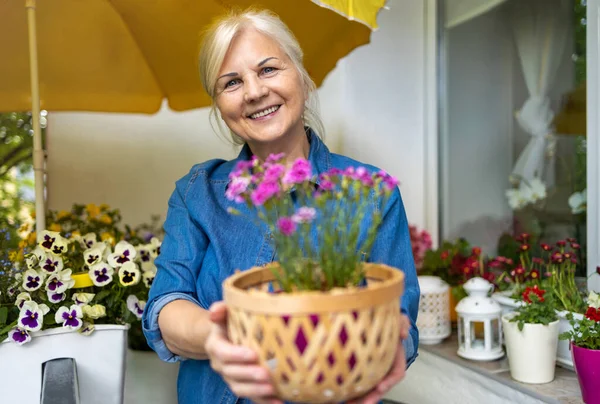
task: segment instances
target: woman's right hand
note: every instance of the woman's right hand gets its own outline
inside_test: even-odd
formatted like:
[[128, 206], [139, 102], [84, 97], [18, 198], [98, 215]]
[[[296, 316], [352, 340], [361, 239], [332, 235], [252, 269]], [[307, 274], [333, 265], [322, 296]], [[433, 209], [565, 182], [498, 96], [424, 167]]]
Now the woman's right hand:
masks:
[[258, 356], [253, 350], [242, 346], [232, 344], [229, 340], [227, 334], [227, 309], [224, 302], [216, 302], [209, 308], [209, 316], [211, 323], [211, 329], [206, 341], [205, 348], [210, 360], [211, 367], [222, 376], [234, 394], [240, 397], [247, 398], [258, 404], [284, 404], [281, 400], [274, 398], [275, 390], [271, 381], [270, 375], [267, 369], [259, 365]]

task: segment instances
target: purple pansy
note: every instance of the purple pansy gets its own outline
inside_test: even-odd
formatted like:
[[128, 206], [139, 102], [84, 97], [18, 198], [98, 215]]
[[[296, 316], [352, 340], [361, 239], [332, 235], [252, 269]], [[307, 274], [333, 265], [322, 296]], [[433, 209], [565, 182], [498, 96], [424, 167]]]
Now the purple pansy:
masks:
[[23, 289], [29, 292], [32, 292], [40, 288], [42, 284], [44, 279], [44, 275], [34, 270], [28, 269], [23, 275], [23, 280], [22, 285]]
[[62, 270], [64, 266], [63, 259], [56, 255], [51, 253], [47, 253], [44, 259], [40, 261], [39, 267], [47, 273], [54, 273]]
[[112, 281], [113, 277], [114, 269], [107, 264], [108, 263], [101, 262], [90, 267], [88, 274], [95, 286], [101, 287], [107, 285]]
[[34, 301], [30, 300], [31, 301], [25, 301], [23, 304], [19, 314], [18, 325], [20, 327], [30, 331], [38, 331], [42, 328], [44, 315], [48, 313], [49, 309], [45, 304], [38, 304]]
[[77, 305], [72, 305], [68, 308], [65, 306], [60, 307], [57, 311], [55, 315], [55, 320], [57, 324], [62, 324], [63, 327], [68, 328], [73, 330], [77, 330], [81, 327], [83, 323], [82, 319], [83, 315], [81, 307]]
[[136, 264], [132, 262], [127, 262], [120, 267], [118, 271], [119, 279], [123, 286], [132, 286], [138, 284], [140, 280], [141, 276], [140, 272]]
[[54, 303], [54, 304], [62, 302], [66, 297], [66, 293], [61, 293], [47, 290], [47, 295], [49, 302]]
[[115, 247], [114, 253], [110, 254], [108, 258], [108, 263], [114, 268], [118, 268], [122, 265], [133, 260], [136, 256], [136, 251], [135, 247], [126, 241], [122, 240]]
[[8, 338], [19, 345], [22, 345], [26, 343], [31, 341], [31, 336], [27, 330], [23, 328], [18, 327], [14, 327], [8, 334]]
[[16, 297], [15, 306], [17, 306], [20, 310], [23, 306], [24, 302], [32, 300], [30, 294], [26, 292], [22, 292]]
[[142, 319], [143, 311], [146, 305], [146, 301], [141, 301], [134, 295], [129, 295], [127, 299], [127, 307], [138, 319]]

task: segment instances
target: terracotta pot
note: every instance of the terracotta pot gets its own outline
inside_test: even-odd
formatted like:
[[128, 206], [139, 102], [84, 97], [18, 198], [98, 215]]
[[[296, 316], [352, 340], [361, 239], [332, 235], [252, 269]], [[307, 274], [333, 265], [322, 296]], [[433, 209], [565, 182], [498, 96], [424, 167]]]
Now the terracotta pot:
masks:
[[278, 395], [282, 400], [309, 403], [340, 402], [362, 395], [374, 387], [385, 375], [391, 367], [399, 339], [400, 317], [399, 303], [404, 287], [404, 275], [400, 270], [379, 264], [365, 264], [367, 283], [365, 287], [339, 289], [327, 292], [312, 291], [308, 292], [278, 293], [278, 286], [273, 271], [279, 269], [276, 263], [269, 266], [255, 268], [232, 275], [223, 282], [224, 300], [228, 308], [228, 331], [231, 342], [252, 348], [258, 353], [261, 364], [269, 369]]

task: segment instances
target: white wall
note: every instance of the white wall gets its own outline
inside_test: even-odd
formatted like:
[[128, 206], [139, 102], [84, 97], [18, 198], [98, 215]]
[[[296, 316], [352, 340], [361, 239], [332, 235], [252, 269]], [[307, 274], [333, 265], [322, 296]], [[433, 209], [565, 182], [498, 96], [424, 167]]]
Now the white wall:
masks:
[[[174, 181], [186, 173], [194, 163], [215, 157], [232, 158], [236, 153], [214, 134], [208, 123], [207, 109], [176, 113], [164, 108], [158, 114], [151, 116], [124, 114], [77, 113], [51, 113], [49, 117], [48, 156], [47, 162], [49, 199], [48, 204], [51, 209], [65, 209], [73, 203], [104, 202], [121, 209], [125, 222], [135, 224], [148, 220], [151, 214], [165, 214], [168, 198], [173, 189]], [[425, 225], [424, 134], [425, 99], [424, 95], [425, 77], [425, 2], [409, 0], [391, 0], [389, 4], [390, 10], [383, 10], [379, 16], [380, 29], [372, 35], [372, 43], [356, 50], [339, 63], [320, 89], [321, 105], [328, 133], [326, 140], [331, 149], [387, 170], [401, 180], [401, 187], [410, 221], [421, 226]]]

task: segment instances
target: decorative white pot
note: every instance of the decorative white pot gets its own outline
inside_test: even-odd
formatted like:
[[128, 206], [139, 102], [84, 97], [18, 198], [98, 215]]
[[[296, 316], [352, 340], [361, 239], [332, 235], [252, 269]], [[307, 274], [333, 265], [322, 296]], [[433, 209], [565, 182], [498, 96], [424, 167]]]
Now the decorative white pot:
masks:
[[505, 342], [511, 377], [516, 380], [524, 383], [537, 384], [549, 383], [554, 379], [556, 362], [556, 352], [558, 340], [559, 319], [547, 325], [537, 324], [524, 324], [522, 332], [518, 328], [518, 323], [509, 321], [515, 314], [510, 312], [502, 317]]
[[[573, 370], [573, 362], [570, 348], [570, 344], [568, 340], [559, 340], [557, 347], [557, 364], [562, 367]], [[557, 311], [559, 319], [559, 335], [564, 332], [571, 331], [572, 327], [567, 318], [568, 311]], [[583, 319], [584, 315], [577, 313], [572, 313], [575, 319], [579, 320]]]
[[502, 292], [497, 292], [492, 294], [492, 299], [499, 303], [502, 308], [502, 315], [514, 312], [514, 310], [522, 304], [522, 302], [515, 299], [511, 298], [512, 291], [504, 291]]
[[49, 360], [59, 358], [74, 358], [76, 363], [80, 402], [87, 404], [121, 404], [123, 400], [125, 373], [125, 363], [127, 344], [127, 326], [113, 325], [96, 325], [93, 333], [87, 336], [62, 328], [56, 328], [34, 333], [30, 342], [20, 346], [8, 339], [0, 344], [0, 379], [4, 387], [2, 391], [2, 402], [11, 403], [40, 403], [42, 380], [42, 364]]

